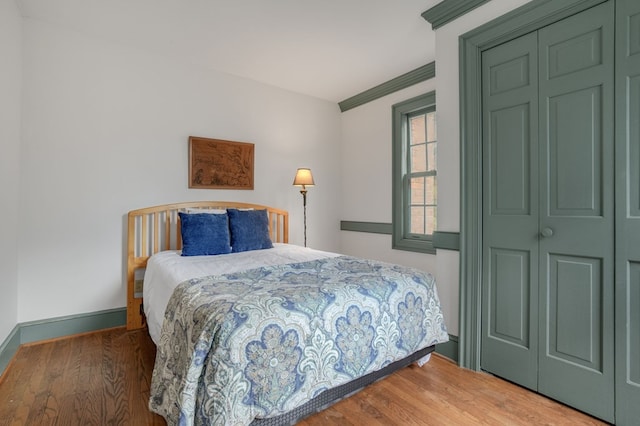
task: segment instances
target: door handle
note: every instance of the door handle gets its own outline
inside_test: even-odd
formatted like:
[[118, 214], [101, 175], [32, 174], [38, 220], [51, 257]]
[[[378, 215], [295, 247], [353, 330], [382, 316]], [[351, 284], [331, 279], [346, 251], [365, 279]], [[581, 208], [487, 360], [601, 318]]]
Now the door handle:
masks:
[[552, 228], [548, 227], [546, 227], [542, 229], [541, 234], [542, 237], [547, 238], [553, 236], [554, 232]]

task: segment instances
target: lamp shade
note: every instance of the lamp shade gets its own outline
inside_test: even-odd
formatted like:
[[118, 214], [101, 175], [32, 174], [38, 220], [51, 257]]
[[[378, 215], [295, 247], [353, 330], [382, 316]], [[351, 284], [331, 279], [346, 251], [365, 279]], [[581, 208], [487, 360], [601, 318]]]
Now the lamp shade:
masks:
[[293, 184], [295, 186], [314, 186], [314, 182], [312, 174], [310, 168], [298, 168]]

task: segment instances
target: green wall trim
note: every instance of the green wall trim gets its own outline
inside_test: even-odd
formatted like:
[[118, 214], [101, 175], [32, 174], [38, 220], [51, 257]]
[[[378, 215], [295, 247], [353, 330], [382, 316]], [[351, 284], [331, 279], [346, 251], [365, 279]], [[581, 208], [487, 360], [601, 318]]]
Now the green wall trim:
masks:
[[[340, 230], [345, 231], [372, 233], [392, 235], [392, 223], [373, 222], [353, 221], [340, 221]], [[438, 231], [434, 232], [432, 242], [435, 249], [459, 250], [460, 244], [460, 232], [455, 232]]]
[[18, 324], [0, 346], [0, 376], [2, 375], [9, 362], [13, 357], [21, 344], [67, 336], [126, 325], [126, 308], [112, 309], [88, 313], [27, 322]]
[[608, 0], [534, 0], [461, 36], [459, 45], [460, 71], [460, 178], [461, 186], [460, 289], [459, 304], [460, 320], [459, 343], [460, 355], [459, 364], [464, 367], [480, 371], [481, 303], [482, 268], [482, 160], [481, 55], [483, 51], [507, 41], [538, 29], [599, 4]]
[[9, 363], [18, 349], [20, 345], [20, 332], [19, 325], [16, 325], [9, 335], [5, 340], [0, 347], [0, 376], [1, 376]]
[[392, 224], [390, 223], [371, 222], [351, 221], [340, 221], [340, 230], [349, 231], [371, 233], [383, 234], [392, 235]]
[[472, 10], [490, 1], [491, 0], [444, 0], [421, 14], [421, 16], [431, 24], [434, 30], [454, 20]]
[[458, 336], [449, 335], [449, 341], [445, 343], [441, 344], [437, 344], [436, 347], [435, 352], [444, 356], [452, 360], [457, 363], [459, 362], [458, 350], [459, 350], [458, 340]]
[[460, 232], [454, 232], [436, 231], [433, 233], [433, 237], [432, 241], [434, 248], [439, 249], [456, 250], [457, 252], [460, 248]]
[[418, 68], [358, 94], [342, 101], [338, 104], [342, 113], [349, 110], [387, 95], [435, 77], [436, 69], [434, 61]]
[[26, 343], [98, 330], [103, 329], [126, 325], [126, 308], [119, 308], [97, 312], [88, 313], [35, 321], [20, 324], [21, 343]]

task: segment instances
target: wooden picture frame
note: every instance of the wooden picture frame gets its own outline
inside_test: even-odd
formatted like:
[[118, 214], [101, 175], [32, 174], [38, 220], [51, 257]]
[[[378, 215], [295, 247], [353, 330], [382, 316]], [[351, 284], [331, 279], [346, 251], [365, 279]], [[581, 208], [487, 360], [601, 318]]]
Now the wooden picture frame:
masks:
[[220, 189], [239, 189], [254, 190], [254, 144], [248, 143], [189, 136], [189, 188]]

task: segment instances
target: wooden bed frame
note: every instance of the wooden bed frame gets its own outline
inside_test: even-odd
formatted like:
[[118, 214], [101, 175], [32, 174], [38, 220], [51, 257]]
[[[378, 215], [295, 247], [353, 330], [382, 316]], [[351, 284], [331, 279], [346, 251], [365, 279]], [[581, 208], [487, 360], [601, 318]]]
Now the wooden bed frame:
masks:
[[266, 209], [268, 214], [270, 235], [273, 242], [282, 243], [288, 243], [288, 211], [262, 205], [247, 203], [219, 201], [198, 201], [162, 205], [133, 210], [128, 213], [127, 276], [127, 329], [139, 329], [146, 325], [143, 310], [142, 287], [143, 272], [150, 256], [158, 252], [166, 250], [180, 250], [182, 246], [179, 217], [178, 212], [193, 208], [202, 209], [224, 209], [228, 208], [249, 209]]
[[[178, 213], [188, 208], [210, 209], [241, 208], [266, 209], [269, 217], [269, 230], [272, 241], [279, 243], [288, 243], [288, 212], [267, 206], [247, 203], [207, 201], [169, 204], [133, 210], [128, 213], [127, 283], [127, 329], [139, 329], [146, 325], [143, 309], [142, 290], [143, 272], [151, 255], [164, 250], [179, 250], [182, 246], [179, 217]], [[336, 402], [358, 391], [368, 385], [424, 357], [433, 351], [435, 345], [421, 349], [405, 358], [392, 363], [379, 370], [357, 378], [334, 388], [323, 391], [312, 399], [290, 411], [275, 417], [253, 420], [251, 426], [278, 426], [284, 424], [294, 424], [311, 414], [322, 410]]]

